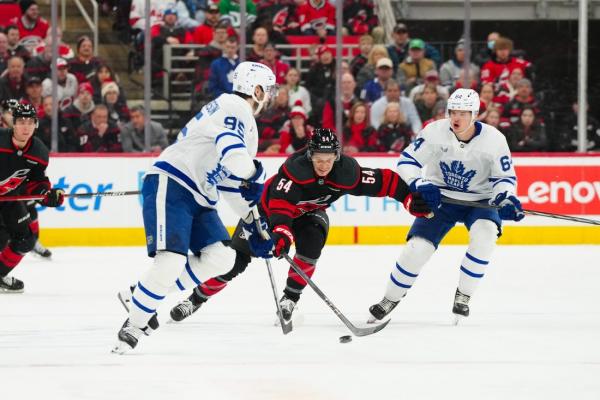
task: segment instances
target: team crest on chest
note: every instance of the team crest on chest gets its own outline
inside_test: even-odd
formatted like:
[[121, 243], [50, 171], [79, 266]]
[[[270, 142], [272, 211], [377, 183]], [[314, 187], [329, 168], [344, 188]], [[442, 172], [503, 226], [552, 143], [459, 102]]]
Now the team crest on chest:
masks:
[[474, 176], [476, 175], [476, 171], [472, 170], [466, 171], [464, 164], [460, 161], [454, 160], [449, 165], [441, 160], [439, 164], [443, 175], [444, 181], [448, 187], [461, 191], [466, 192], [469, 190], [469, 184]]

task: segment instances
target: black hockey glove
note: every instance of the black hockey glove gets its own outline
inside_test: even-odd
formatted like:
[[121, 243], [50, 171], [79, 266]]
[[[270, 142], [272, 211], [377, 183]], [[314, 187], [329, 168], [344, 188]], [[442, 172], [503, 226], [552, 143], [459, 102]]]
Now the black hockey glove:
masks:
[[240, 192], [242, 197], [247, 201], [251, 207], [255, 206], [260, 200], [264, 187], [263, 180], [264, 170], [262, 164], [257, 160], [253, 160], [256, 169], [255, 173], [251, 177], [246, 180], [243, 180], [240, 186]]
[[42, 205], [48, 207], [58, 207], [62, 205], [64, 201], [64, 191], [60, 189], [50, 189], [44, 193], [45, 197], [40, 203]]
[[274, 243], [273, 255], [278, 258], [281, 258], [284, 253], [288, 253], [291, 245], [294, 241], [294, 237], [289, 227], [285, 225], [278, 225], [273, 228], [271, 235]]
[[409, 193], [402, 202], [406, 210], [412, 215], [416, 217], [424, 217], [431, 218], [433, 215], [433, 213], [427, 202], [425, 201], [423, 197], [418, 191], [414, 193]]

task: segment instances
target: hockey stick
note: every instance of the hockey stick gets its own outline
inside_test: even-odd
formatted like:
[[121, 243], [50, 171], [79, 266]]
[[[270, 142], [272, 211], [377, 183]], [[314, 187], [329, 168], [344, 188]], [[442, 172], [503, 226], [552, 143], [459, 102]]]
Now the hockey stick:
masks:
[[[586, 224], [596, 225], [600, 225], [600, 221], [596, 220], [578, 217], [569, 216], [569, 215], [550, 213], [524, 209], [523, 212], [526, 214], [545, 217], [583, 223]], [[461, 200], [449, 198], [442, 198], [442, 202], [449, 204], [468, 206], [478, 208], [495, 209], [499, 209], [502, 207], [487, 204], [483, 203]]]
[[[71, 193], [69, 194], [65, 193], [63, 197], [70, 198], [102, 197], [111, 197], [133, 195], [138, 195], [142, 192], [138, 191], [123, 191], [119, 192], [106, 192], [84, 193]], [[0, 196], [0, 202], [19, 201], [44, 200], [46, 196], [42, 195], [24, 195], [22, 196]]]
[[376, 326], [365, 328], [358, 328], [348, 320], [345, 316], [329, 299], [311, 279], [293, 260], [287, 253], [282, 253], [282, 255], [287, 261], [295, 272], [304, 279], [317, 294], [330, 308], [355, 336], [365, 336], [373, 334], [383, 329], [391, 321], [389, 320]]
[[[284, 335], [288, 334], [293, 330], [293, 326], [292, 321], [286, 322], [283, 317], [281, 307], [278, 300], [277, 295], [278, 292], [270, 261], [269, 259], [265, 259], [265, 261], [269, 277], [277, 311], [277, 315]], [[270, 236], [266, 231], [262, 229], [260, 222], [260, 216], [257, 208], [253, 206], [252, 211], [252, 215], [258, 231], [265, 240], [270, 240]]]

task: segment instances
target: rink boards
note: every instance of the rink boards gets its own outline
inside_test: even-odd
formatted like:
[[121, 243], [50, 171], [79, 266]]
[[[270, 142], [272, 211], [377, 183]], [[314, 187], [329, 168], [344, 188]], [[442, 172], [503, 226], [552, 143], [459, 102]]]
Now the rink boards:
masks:
[[[600, 220], [600, 156], [568, 156], [536, 157], [523, 156], [513, 158], [519, 181], [518, 194], [525, 208], [538, 211], [565, 214]], [[40, 209], [41, 235], [46, 246], [90, 246], [143, 245], [144, 239], [140, 195], [117, 197], [70, 198], [58, 209]], [[329, 244], [394, 244], [403, 243], [413, 218], [394, 199], [344, 196], [334, 204], [328, 212], [331, 224]], [[58, 155], [52, 157], [47, 172], [54, 186], [63, 188], [69, 194], [79, 193], [138, 190], [141, 186], [144, 172], [153, 161], [151, 155], [117, 155], [101, 156], [93, 154], [84, 156]], [[600, 244], [600, 227], [547, 218], [529, 216], [518, 224], [506, 223], [500, 244]], [[357, 157], [362, 166], [395, 169], [397, 158], [392, 155]], [[447, 244], [467, 243], [467, 231], [462, 227], [457, 227], [444, 239]], [[224, 201], [220, 203], [219, 212], [226, 226], [233, 227], [238, 219]], [[275, 173], [285, 157], [260, 157], [269, 175]]]

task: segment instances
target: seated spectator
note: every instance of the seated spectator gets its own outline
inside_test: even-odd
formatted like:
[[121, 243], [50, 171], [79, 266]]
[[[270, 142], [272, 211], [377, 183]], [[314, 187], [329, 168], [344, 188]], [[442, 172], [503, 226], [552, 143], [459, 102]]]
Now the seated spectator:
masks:
[[495, 99], [495, 93], [494, 84], [490, 83], [483, 83], [481, 86], [479, 93], [480, 101], [482, 102], [488, 107], [496, 106]]
[[195, 103], [201, 102], [204, 98], [208, 97], [208, 81], [211, 63], [222, 55], [222, 51], [225, 47], [227, 41], [229, 25], [220, 22], [215, 28], [212, 41], [206, 46], [196, 49], [195, 54], [197, 58], [194, 74], [193, 83], [195, 89], [193, 95], [193, 99]]
[[344, 153], [371, 152], [378, 150], [378, 135], [376, 130], [370, 125], [367, 105], [361, 102], [356, 102], [351, 109], [347, 123], [344, 128], [343, 135]]
[[100, 104], [95, 107], [90, 116], [90, 119], [85, 121], [77, 130], [78, 152], [123, 152], [120, 140], [120, 130], [116, 125], [109, 120], [108, 110], [105, 105]]
[[22, 58], [26, 62], [30, 59], [31, 55], [30, 52], [21, 42], [20, 29], [15, 25], [9, 25], [6, 29], [6, 34], [8, 41], [8, 48], [11, 56], [18, 56]]
[[[279, 133], [284, 124], [292, 116], [287, 116], [290, 112], [290, 108], [288, 104], [289, 97], [287, 87], [283, 86], [278, 89], [275, 99], [271, 102], [270, 106], [259, 115], [256, 119], [259, 136], [258, 151], [263, 152], [275, 153], [279, 151]], [[297, 105], [303, 105], [299, 99]], [[277, 148], [271, 148], [275, 143]], [[302, 113], [306, 114], [303, 108]]]
[[278, 52], [273, 43], [268, 42], [265, 46], [262, 60], [260, 62], [263, 64], [268, 66], [273, 72], [276, 78], [276, 83], [280, 85], [285, 83], [285, 78], [290, 66], [278, 59]]
[[39, 77], [35, 76], [29, 76], [26, 81], [26, 95], [21, 102], [32, 105], [37, 111], [38, 118], [41, 118], [44, 114], [42, 90], [42, 82]]
[[[77, 152], [78, 144], [73, 127], [70, 121], [64, 118], [62, 112], [59, 110], [58, 119], [58, 152]], [[44, 143], [50, 150], [52, 147], [52, 104], [53, 100], [52, 96], [47, 96], [43, 98], [43, 115], [39, 120], [39, 126], [35, 133]]]
[[86, 82], [79, 85], [78, 90], [78, 94], [72, 104], [63, 111], [63, 117], [74, 127], [80, 126], [82, 122], [88, 119], [90, 114], [96, 106], [93, 100], [93, 90], [91, 84]]
[[377, 16], [374, 11], [375, 5], [373, 0], [345, 0], [343, 3], [343, 14], [344, 26], [351, 35], [363, 35], [368, 34], [371, 28], [379, 25], [379, 21]]
[[295, 68], [290, 68], [287, 72], [285, 78], [285, 85], [288, 91], [289, 103], [290, 108], [295, 105], [297, 100], [301, 101], [308, 115], [312, 114], [311, 113], [312, 109], [310, 94], [306, 88], [300, 84], [300, 71]]
[[7, 37], [4, 33], [0, 31], [0, 75], [3, 73], [7, 66], [7, 62], [11, 55], [8, 48], [8, 41]]
[[415, 106], [420, 117], [421, 121], [426, 121], [434, 117], [434, 108], [444, 103], [444, 99], [440, 98], [438, 95], [435, 85], [431, 85], [427, 84], [423, 90], [422, 94], [419, 99], [415, 100]]
[[367, 63], [361, 68], [356, 78], [356, 82], [358, 90], [362, 90], [362, 89], [367, 82], [375, 78], [375, 73], [376, 65], [379, 60], [383, 58], [389, 58], [388, 53], [385, 47], [381, 45], [374, 45], [368, 57]]
[[473, 57], [474, 62], [480, 67], [481, 67], [486, 63], [492, 58], [494, 54], [494, 50], [495, 42], [501, 35], [497, 32], [491, 32], [487, 35], [486, 46], [480, 50], [480, 52]]
[[236, 37], [228, 37], [222, 56], [218, 58], [211, 63], [209, 77], [209, 91], [213, 97], [217, 97], [224, 93], [231, 93], [233, 88], [232, 83], [233, 72], [239, 63], [238, 50], [238, 42]]
[[19, 3], [22, 13], [22, 17], [16, 17], [10, 22], [18, 27], [21, 40], [22, 39], [31, 38], [39, 41], [45, 38], [48, 32], [49, 24], [45, 19], [40, 16], [38, 6], [35, 0], [20, 0]]
[[[239, 28], [241, 19], [240, 16], [240, 0], [218, 0], [219, 10], [221, 15], [223, 19], [230, 19], [231, 25], [235, 28]], [[246, 0], [246, 13], [247, 23], [250, 24], [256, 19], [257, 11], [256, 4], [251, 0]]]
[[4, 75], [0, 79], [0, 100], [15, 99], [22, 99], [25, 95], [25, 88], [24, 65], [23, 59], [17, 56], [12, 56], [7, 63], [7, 68]]
[[[572, 103], [572, 113], [565, 117], [559, 126], [556, 141], [554, 148], [560, 151], [574, 151], [578, 150], [579, 141], [578, 132], [578, 122], [579, 106], [577, 101]], [[588, 103], [587, 112], [587, 141], [585, 150], [590, 151], [600, 151], [600, 124], [598, 120], [589, 114], [589, 105]]]
[[[103, 84], [109, 82], [114, 82], [118, 84], [118, 79], [111, 67], [107, 64], [103, 63], [100, 64], [93, 77], [89, 81], [93, 90], [93, 98], [94, 102], [98, 104], [102, 102], [102, 96], [101, 92]], [[119, 85], [120, 101], [126, 102], [126, 100], [123, 91]]]
[[0, 112], [0, 128], [12, 128], [13, 124], [12, 112], [11, 112], [10, 108], [1, 107]]
[[[410, 43], [409, 31], [406, 24], [400, 22], [395, 27], [392, 34], [393, 44], [388, 46], [389, 58], [391, 58], [394, 64], [394, 72], [397, 73], [398, 67], [407, 57], [409, 52], [409, 41]], [[437, 68], [441, 65], [442, 58], [438, 50], [434, 47], [424, 42], [424, 57], [430, 59], [434, 62]]]
[[104, 63], [99, 58], [94, 56], [93, 53], [94, 46], [92, 41], [88, 36], [83, 36], [78, 39], [76, 49], [77, 54], [76, 57], [69, 61], [69, 70], [77, 79], [79, 83], [86, 82], [94, 75], [99, 66]]
[[265, 45], [269, 42], [269, 38], [267, 29], [263, 27], [257, 27], [254, 31], [252, 38], [252, 48], [248, 52], [246, 58], [248, 61], [259, 62], [264, 58]]
[[[341, 78], [341, 94], [342, 116], [342, 126], [345, 126], [352, 106], [360, 100], [355, 95], [356, 83], [351, 73], [344, 73]], [[335, 101], [335, 93], [332, 93], [324, 106], [321, 127], [336, 130]]]
[[257, 2], [257, 20], [254, 22], [258, 25], [263, 25], [270, 23], [272, 26], [272, 31], [277, 32], [282, 35], [301, 35], [299, 17], [296, 11], [298, 6], [295, 4], [300, 2], [298, 1], [276, 1], [266, 0]]
[[519, 68], [527, 74], [527, 70], [531, 68], [531, 62], [512, 56], [511, 53], [513, 49], [513, 42], [509, 38], [501, 37], [495, 40], [494, 49], [494, 56], [487, 62], [483, 66], [481, 70], [481, 82], [491, 82], [499, 85], [507, 81], [513, 69]]
[[[454, 56], [440, 67], [440, 78], [441, 84], [448, 89], [455, 87], [455, 82], [459, 79], [461, 72], [464, 72], [463, 66], [465, 58], [465, 53], [464, 49], [465, 41], [462, 37], [457, 43], [454, 52]], [[479, 67], [472, 63], [469, 64], [469, 69], [474, 75], [479, 76]]]
[[[133, 0], [131, 3], [131, 7], [129, 15], [129, 22], [132, 29], [144, 32], [146, 23], [145, 18], [146, 13], [145, 10], [145, 0]], [[150, 26], [152, 30], [154, 26], [160, 26], [163, 21], [163, 14], [165, 10], [173, 8], [174, 0], [150, 0]]]
[[516, 68], [511, 71], [510, 75], [507, 81], [499, 85], [498, 88], [497, 94], [494, 99], [494, 101], [504, 106], [513, 99], [517, 92], [517, 87], [518, 82], [524, 79], [524, 72], [520, 68]]
[[307, 114], [301, 105], [295, 105], [290, 112], [290, 119], [286, 121], [280, 131], [279, 149], [279, 153], [290, 154], [307, 146], [309, 140], [312, 134], [313, 128], [308, 122]]
[[425, 74], [428, 71], [435, 69], [435, 64], [432, 60], [425, 57], [425, 42], [420, 39], [412, 39], [409, 43], [409, 55], [399, 66], [396, 79], [405, 89], [408, 93], [414, 87], [424, 82]]
[[[212, 41], [217, 25], [219, 25], [220, 17], [219, 7], [215, 4], [209, 4], [205, 14], [206, 17], [204, 22], [186, 35], [185, 43], [208, 45]], [[229, 36], [234, 36], [235, 32], [229, 24], [221, 23], [220, 25], [226, 27]]]
[[355, 56], [350, 63], [350, 68], [351, 72], [356, 79], [360, 70], [368, 61], [368, 57], [373, 47], [373, 39], [371, 35], [365, 34], [359, 38], [359, 45], [360, 53]]
[[483, 122], [497, 129], [502, 132], [502, 128], [500, 126], [500, 119], [501, 115], [500, 111], [496, 108], [488, 108], [487, 111], [486, 116]]
[[35, 76], [39, 77], [42, 81], [50, 77], [51, 73], [52, 50], [51, 46], [45, 46], [44, 51], [29, 59], [26, 63], [26, 75], [31, 76]]
[[[78, 91], [78, 83], [76, 77], [68, 71], [68, 65], [67, 61], [59, 57], [56, 62], [57, 72], [57, 96], [61, 111], [62, 110], [66, 109], [72, 102]], [[46, 78], [42, 83], [42, 92], [43, 96], [48, 96], [52, 94], [52, 81], [50, 78]]]
[[[131, 121], [125, 124], [121, 131], [121, 139], [123, 151], [130, 153], [134, 152], [137, 153], [145, 151], [145, 111], [142, 105], [132, 107], [131, 112]], [[154, 153], [159, 153], [169, 145], [167, 135], [163, 127], [160, 123], [154, 121], [150, 121], [150, 151]]]
[[436, 103], [437, 104], [433, 107], [432, 116], [430, 119], [424, 121], [423, 124], [423, 128], [424, 128], [429, 124], [435, 121], [446, 118], [446, 101], [440, 101]]
[[335, 7], [330, 4], [327, 0], [318, 0], [302, 1], [296, 1], [297, 8], [296, 11], [299, 17], [300, 29], [303, 35], [317, 35], [321, 36], [326, 35], [334, 35], [336, 24]]
[[535, 111], [532, 106], [527, 105], [522, 110], [518, 121], [512, 125], [507, 134], [507, 139], [511, 152], [540, 152], [547, 151], [547, 139], [544, 125], [540, 123], [536, 119]]
[[531, 106], [538, 118], [540, 114], [540, 110], [537, 102], [533, 94], [531, 82], [526, 78], [519, 81], [516, 86], [517, 92], [512, 100], [505, 105], [503, 109], [503, 117], [509, 120], [511, 124], [518, 121], [523, 109], [527, 106]]
[[120, 100], [120, 90], [118, 86], [115, 82], [104, 82], [101, 93], [103, 101], [102, 103], [107, 107], [109, 115], [109, 120], [115, 124], [120, 128], [130, 120], [130, 113], [126, 103]]
[[469, 88], [473, 90], [477, 91], [479, 87], [479, 74], [478, 70], [469, 69], [469, 79], [467, 84], [465, 77], [465, 71], [464, 69], [460, 71], [458, 78], [454, 83], [454, 85], [449, 92], [451, 93], [460, 88]]
[[376, 101], [371, 107], [371, 125], [377, 129], [381, 123], [385, 109], [388, 103], [392, 102], [396, 102], [400, 104], [401, 110], [406, 117], [409, 125], [414, 133], [420, 132], [422, 126], [422, 122], [420, 118], [413, 102], [405, 96], [401, 96], [400, 86], [396, 81], [390, 80], [386, 86], [385, 95]]
[[436, 70], [430, 70], [425, 73], [424, 83], [418, 85], [413, 88], [410, 92], [408, 98], [414, 102], [416, 100], [421, 96], [424, 89], [427, 85], [431, 86], [435, 86], [437, 92], [439, 97], [444, 100], [447, 100], [449, 96], [448, 88], [440, 84], [439, 76]]
[[[71, 47], [67, 44], [62, 41], [62, 29], [59, 27], [57, 27], [58, 45], [58, 56], [68, 60], [74, 57], [74, 53]], [[52, 42], [51, 29], [49, 26], [48, 31], [46, 38], [39, 44], [35, 47], [31, 53], [32, 56], [36, 56], [45, 52], [46, 48], [52, 48]]]
[[328, 46], [322, 45], [317, 50], [318, 60], [310, 69], [306, 75], [305, 83], [308, 90], [311, 95], [311, 103], [313, 107], [313, 115], [316, 120], [320, 120], [322, 116], [322, 112], [325, 101], [335, 92], [335, 65], [332, 50]]
[[[175, 3], [174, 8], [177, 14], [178, 23], [182, 28], [186, 30], [190, 30], [194, 29], [200, 25], [199, 21], [195, 19], [195, 14], [196, 10], [195, 6], [191, 8], [187, 5], [191, 5], [195, 3], [194, 1], [178, 0]], [[182, 38], [181, 43], [185, 42]]]
[[151, 32], [153, 49], [162, 51], [162, 46], [166, 44], [183, 44], [186, 36], [186, 29], [179, 23], [177, 11], [173, 8], [166, 8], [163, 13], [163, 19], [162, 24], [153, 26]]
[[392, 79], [393, 69], [393, 65], [391, 59], [387, 58], [381, 58], [377, 63], [375, 72], [376, 76], [374, 79], [367, 82], [361, 91], [361, 100], [369, 104], [374, 102], [382, 96], [384, 88], [388, 81]]
[[400, 153], [412, 142], [414, 134], [407, 123], [405, 115], [402, 112], [400, 108], [400, 104], [396, 102], [390, 102], [386, 107], [384, 113], [382, 122], [377, 131], [379, 147], [378, 151]]

